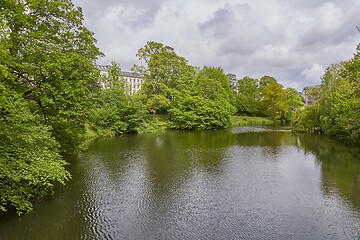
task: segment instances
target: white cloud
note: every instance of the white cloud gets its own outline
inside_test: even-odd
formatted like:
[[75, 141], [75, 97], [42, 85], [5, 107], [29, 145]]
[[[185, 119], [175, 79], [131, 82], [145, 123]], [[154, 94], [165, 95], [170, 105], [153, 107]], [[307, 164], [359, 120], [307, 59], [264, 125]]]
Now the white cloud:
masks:
[[255, 0], [161, 0], [157, 1], [141, 0], [105, 0], [100, 2], [95, 0], [74, 0], [76, 4], [83, 7], [85, 18], [85, 24], [94, 32], [100, 48], [107, 56], [98, 63], [106, 64], [113, 60], [117, 61], [124, 69], [128, 69], [138, 61], [135, 55], [138, 49], [145, 45], [147, 41], [158, 41], [173, 47], [178, 54], [188, 59], [189, 63], [200, 67], [204, 65], [221, 66], [227, 72], [235, 73], [240, 78], [246, 75], [257, 77], [267, 74], [273, 76], [286, 87], [295, 87], [299, 89], [313, 83], [319, 83], [319, 78], [323, 73], [323, 68], [334, 62], [350, 59], [355, 51], [355, 47], [360, 41], [360, 35], [355, 26], [360, 24], [360, 0], [327, 1], [299, 0], [288, 1], [282, 0], [265, 1]]
[[311, 84], [319, 84], [321, 81], [321, 77], [324, 75], [325, 69], [322, 65], [315, 63], [309, 68], [305, 69], [301, 72], [302, 77], [303, 76], [304, 76], [306, 81]]

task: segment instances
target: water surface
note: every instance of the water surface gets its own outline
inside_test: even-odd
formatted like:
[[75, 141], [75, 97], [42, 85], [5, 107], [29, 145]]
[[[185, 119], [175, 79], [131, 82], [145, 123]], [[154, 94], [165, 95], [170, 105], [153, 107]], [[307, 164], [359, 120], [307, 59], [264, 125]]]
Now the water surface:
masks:
[[188, 239], [360, 239], [360, 159], [358, 150], [344, 146], [330, 139], [316, 135], [298, 135], [283, 129], [273, 129], [265, 127], [240, 127], [228, 130], [195, 132], [169, 132], [158, 134], [129, 135], [121, 138], [96, 140], [90, 146], [88, 151], [76, 157], [67, 157], [73, 178], [65, 187], [58, 187], [54, 195], [46, 198], [36, 205], [33, 212], [20, 218], [9, 215], [0, 217], [0, 239]]

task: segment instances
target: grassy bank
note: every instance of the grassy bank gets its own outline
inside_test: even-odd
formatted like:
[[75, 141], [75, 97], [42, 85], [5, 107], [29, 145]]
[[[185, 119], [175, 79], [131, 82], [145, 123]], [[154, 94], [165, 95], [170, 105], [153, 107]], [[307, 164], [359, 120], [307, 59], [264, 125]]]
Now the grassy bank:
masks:
[[[168, 119], [166, 115], [157, 115], [150, 121], [146, 122], [138, 129], [137, 133], [143, 133], [160, 132], [165, 131], [170, 128], [171, 124]], [[276, 123], [277, 120], [269, 119], [271, 118], [260, 117], [238, 116], [231, 116], [231, 123], [229, 127], [245, 126], [258, 125], [268, 125]], [[86, 128], [85, 139], [92, 139], [100, 137], [100, 138], [107, 137], [116, 136], [113, 134], [111, 134], [110, 130], [106, 130], [98, 131], [94, 127], [89, 124], [86, 124]]]
[[231, 125], [230, 127], [244, 126], [255, 125], [268, 125], [276, 123], [276, 120], [270, 119], [271, 118], [259, 117], [240, 116], [231, 116]]

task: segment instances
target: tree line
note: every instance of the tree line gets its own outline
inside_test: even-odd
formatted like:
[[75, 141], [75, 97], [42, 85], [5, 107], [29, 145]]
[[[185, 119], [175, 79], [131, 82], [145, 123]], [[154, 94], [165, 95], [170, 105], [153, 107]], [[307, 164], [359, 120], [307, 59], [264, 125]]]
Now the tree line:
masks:
[[[225, 74], [222, 68], [205, 66], [201, 68], [189, 65], [185, 58], [176, 54], [174, 48], [157, 42], [149, 42], [138, 50], [137, 56], [142, 64], [133, 66], [133, 71], [142, 74], [144, 83], [140, 91], [130, 96], [126, 94], [126, 85], [123, 78], [119, 75], [120, 66], [114, 62], [110, 67], [108, 76], [101, 76], [102, 85], [107, 86], [97, 93], [98, 104], [91, 121], [93, 123], [92, 127], [101, 133], [112, 136], [130, 132], [146, 131], [147, 126], [159, 116], [163, 116], [168, 122], [168, 128], [181, 129], [202, 130], [229, 127], [231, 115], [236, 114], [254, 116], [264, 116], [287, 121], [291, 120], [295, 110], [303, 106], [303, 101], [296, 90], [292, 88], [284, 88], [275, 78], [267, 76], [257, 79], [246, 77], [238, 80], [234, 74]], [[131, 106], [131, 111], [126, 113], [127, 106]]]
[[[156, 42], [149, 42], [136, 53], [142, 64], [133, 66], [133, 70], [144, 75], [144, 84], [138, 93], [131, 95], [127, 94], [125, 81], [120, 74], [120, 66], [115, 63], [111, 65], [108, 76], [101, 76], [99, 71], [94, 65], [96, 60], [103, 55], [96, 45], [96, 40], [90, 30], [83, 26], [83, 15], [80, 8], [76, 8], [70, 0], [3, 0], [0, 4], [0, 189], [0, 211], [15, 209], [19, 215], [31, 210], [34, 201], [51, 192], [55, 184], [63, 184], [72, 177], [67, 170], [63, 155], [67, 153], [77, 153], [89, 129], [101, 136], [114, 136], [134, 132], [154, 131], [160, 126], [175, 129], [190, 129], [194, 130], [224, 128], [230, 125], [230, 116], [234, 114], [242, 114], [254, 116], [266, 116], [286, 121], [296, 117], [297, 123], [301, 123], [307, 118], [293, 112], [302, 107], [303, 102], [295, 89], [282, 87], [275, 78], [268, 76], [257, 79], [246, 77], [238, 80], [234, 74], [225, 74], [222, 68], [207, 66], [201, 68], [189, 65], [186, 59], [178, 55], [172, 47]], [[350, 75], [340, 83], [328, 85], [327, 89], [339, 89], [338, 93], [323, 100], [328, 105], [328, 99], [339, 99], [345, 94], [358, 97], [358, 87], [349, 94], [347, 86], [358, 83], [358, 74], [353, 69], [358, 69], [358, 54], [354, 60], [343, 66], [355, 75]], [[346, 129], [350, 128], [359, 123], [356, 115]], [[326, 108], [332, 114], [337, 114], [345, 106], [339, 106], [338, 110]], [[166, 126], [161, 125], [160, 118], [166, 122]], [[326, 119], [329, 126], [333, 120]], [[306, 108], [303, 112], [313, 111]], [[329, 79], [334, 77], [332, 72]]]

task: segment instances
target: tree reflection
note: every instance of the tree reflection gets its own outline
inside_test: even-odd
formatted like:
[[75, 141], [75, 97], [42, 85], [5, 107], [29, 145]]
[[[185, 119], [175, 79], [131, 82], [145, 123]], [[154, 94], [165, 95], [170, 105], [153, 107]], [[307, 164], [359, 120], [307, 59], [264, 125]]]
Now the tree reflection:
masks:
[[315, 155], [321, 166], [322, 180], [322, 187], [324, 194], [331, 195], [334, 191], [338, 191], [343, 197], [349, 201], [360, 211], [360, 153], [359, 149], [345, 145], [339, 142], [324, 136], [314, 134], [310, 135], [306, 134], [300, 134], [299, 137], [301, 146], [305, 151], [307, 153], [311, 153]]

